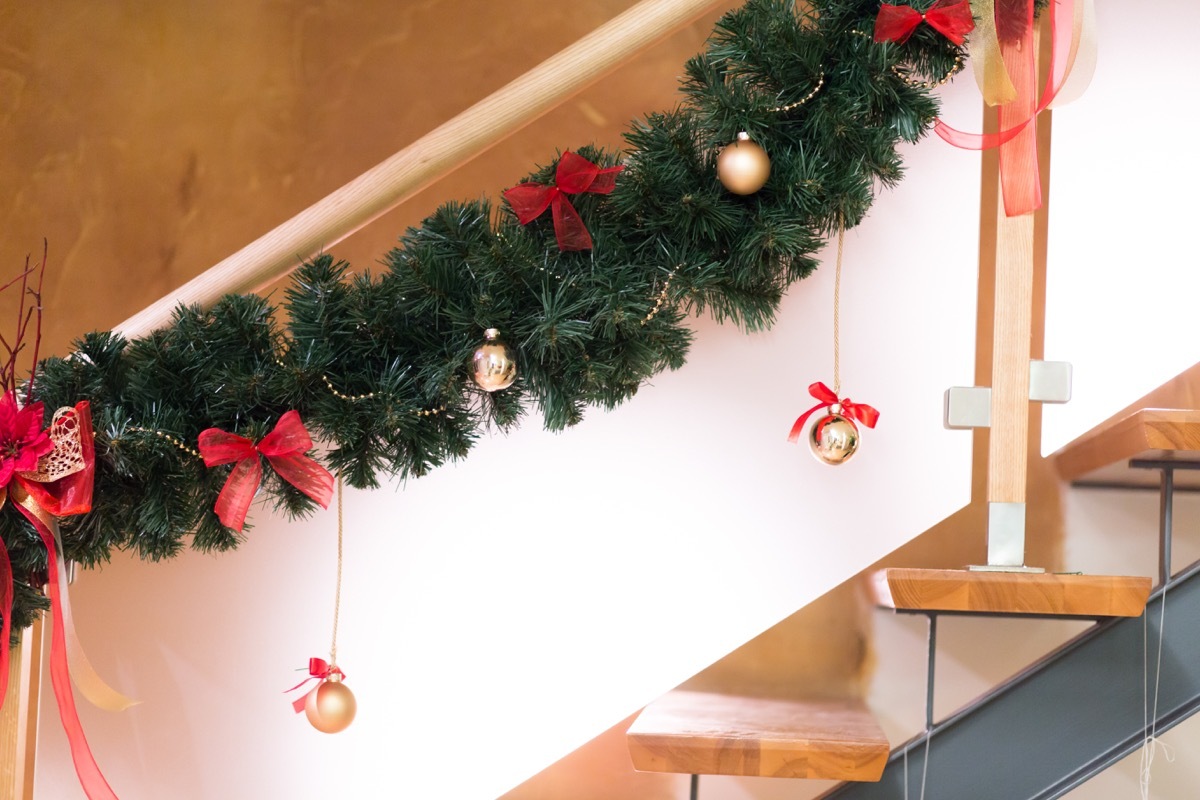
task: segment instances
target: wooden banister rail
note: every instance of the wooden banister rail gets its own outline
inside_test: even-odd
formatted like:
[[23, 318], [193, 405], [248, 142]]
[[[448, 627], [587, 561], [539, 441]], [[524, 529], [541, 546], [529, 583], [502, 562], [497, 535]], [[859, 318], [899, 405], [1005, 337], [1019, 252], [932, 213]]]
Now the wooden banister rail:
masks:
[[718, 0], [644, 0], [381, 163], [117, 326], [115, 330], [130, 338], [144, 335], [165, 324], [178, 303], [209, 305], [223, 294], [256, 291], [294, 270], [300, 260], [335, 245], [468, 160], [475, 157], [610, 72], [633, 55], [721, 4]]

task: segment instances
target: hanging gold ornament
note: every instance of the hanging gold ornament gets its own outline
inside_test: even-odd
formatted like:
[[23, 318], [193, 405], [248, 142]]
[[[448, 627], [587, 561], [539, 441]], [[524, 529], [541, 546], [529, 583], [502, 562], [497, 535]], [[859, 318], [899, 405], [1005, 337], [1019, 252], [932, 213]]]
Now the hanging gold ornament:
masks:
[[333, 628], [329, 662], [316, 656], [309, 659], [309, 677], [287, 691], [296, 691], [313, 680], [318, 680], [316, 687], [292, 702], [293, 711], [298, 714], [303, 709], [311, 725], [319, 731], [326, 733], [337, 733], [348, 727], [355, 718], [357, 704], [352, 691], [343, 684], [344, 674], [337, 665], [337, 640], [343, 567], [344, 520], [343, 515], [343, 478], [340, 471], [337, 476], [337, 576]]
[[494, 392], [510, 387], [515, 380], [517, 373], [517, 364], [511, 349], [499, 338], [500, 334], [498, 329], [490, 328], [485, 331], [485, 340], [476, 350], [473, 357], [473, 377], [478, 386], [488, 392]]
[[750, 140], [749, 134], [742, 132], [737, 135], [737, 140], [723, 148], [717, 158], [717, 174], [720, 181], [727, 190], [737, 195], [750, 195], [758, 191], [766, 182], [770, 174], [770, 158], [761, 146]]
[[307, 695], [305, 703], [305, 713], [311, 725], [319, 731], [326, 733], [337, 733], [348, 727], [356, 716], [356, 700], [352, 692], [341, 680], [340, 673], [332, 673]]
[[812, 453], [821, 462], [835, 466], [846, 462], [857, 452], [860, 438], [858, 428], [852, 420], [839, 413], [840, 408], [834, 406], [830, 413], [816, 420], [810, 428], [809, 442]]

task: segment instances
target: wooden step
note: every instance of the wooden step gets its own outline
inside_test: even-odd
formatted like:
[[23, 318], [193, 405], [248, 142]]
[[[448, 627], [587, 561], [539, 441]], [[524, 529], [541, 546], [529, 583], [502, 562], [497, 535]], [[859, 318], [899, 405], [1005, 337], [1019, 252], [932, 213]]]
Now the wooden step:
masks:
[[[1125, 487], [1151, 487], [1160, 485], [1160, 471], [1128, 468], [1130, 459], [1174, 460], [1200, 461], [1200, 410], [1144, 408], [1107, 421], [1065, 446], [1050, 457], [1058, 473], [1064, 480], [1085, 485]], [[1200, 488], [1200, 470], [1177, 470], [1174, 475], [1177, 488]]]
[[638, 771], [861, 781], [879, 781], [888, 757], [889, 744], [871, 713], [858, 700], [803, 700], [760, 698], [676, 689], [648, 706], [629, 728], [627, 739], [634, 766]]
[[1151, 588], [1151, 578], [1144, 577], [1108, 576], [1074, 574], [990, 572], [963, 570], [892, 568], [878, 571], [873, 577], [875, 600], [880, 605], [899, 610], [1099, 617], [1137, 617], [1143, 612]]

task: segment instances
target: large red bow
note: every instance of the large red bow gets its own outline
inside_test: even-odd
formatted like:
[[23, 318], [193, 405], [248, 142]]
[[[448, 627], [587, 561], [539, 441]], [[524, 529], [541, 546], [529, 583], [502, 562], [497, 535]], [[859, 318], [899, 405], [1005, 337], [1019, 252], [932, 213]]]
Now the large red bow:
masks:
[[[342, 680], [346, 676], [338, 666], [329, 664], [319, 657], [311, 657], [309, 664], [309, 676], [295, 686], [285, 691], [287, 693], [300, 688], [312, 680], [323, 681], [336, 674]], [[308, 695], [320, 687], [319, 685], [292, 702], [295, 713], [301, 713], [304, 709]]]
[[215, 510], [223, 525], [241, 532], [251, 502], [261, 482], [262, 470], [259, 454], [265, 456], [278, 475], [326, 509], [333, 494], [334, 478], [329, 471], [304, 454], [314, 446], [295, 409], [283, 414], [274, 429], [256, 445], [249, 439], [214, 428], [207, 429], [199, 434], [199, 450], [207, 467], [236, 462], [215, 503]]
[[[42, 402], [31, 403], [18, 411], [15, 396], [10, 391], [0, 401], [0, 434], [10, 449], [3, 458], [14, 460], [13, 469], [2, 468], [5, 486], [0, 487], [0, 506], [9, 498], [34, 527], [46, 547], [48, 577], [46, 588], [51, 607], [51, 635], [50, 672], [53, 690], [77, 774], [88, 800], [116, 800], [116, 796], [103, 776], [91, 752], [74, 704], [66, 645], [67, 631], [63, 608], [64, 574], [59, 568], [56, 540], [57, 517], [81, 514], [91, 511], [95, 460], [90, 404], [84, 400], [72, 408], [59, 409], [47, 431], [40, 431], [44, 411]], [[1, 633], [0, 684], [7, 681], [11, 607], [11, 573], [0, 577], [4, 584], [4, 621]], [[27, 450], [40, 454], [32, 470], [26, 463]]]
[[835, 405], [840, 405], [842, 415], [861, 422], [869, 428], [874, 428], [880, 413], [870, 405], [854, 403], [848, 398], [840, 398], [822, 382], [815, 382], [809, 386], [809, 393], [820, 402], [804, 412], [795, 422], [788, 436], [789, 441], [796, 442], [799, 438], [809, 417], [817, 410]]
[[883, 3], [876, 19], [874, 34], [874, 42], [893, 41], [903, 45], [923, 20], [955, 44], [962, 45], [967, 34], [974, 29], [974, 22], [968, 0], [937, 0], [924, 14], [907, 5], [894, 5]]
[[934, 131], [953, 146], [965, 149], [980, 150], [999, 147], [1001, 184], [1006, 214], [1011, 217], [1031, 212], [1041, 207], [1042, 197], [1037, 152], [1036, 117], [1052, 103], [1068, 77], [1073, 56], [1072, 48], [1075, 0], [1055, 0], [1051, 5], [1051, 59], [1040, 101], [1037, 96], [1037, 71], [1034, 36], [1034, 0], [1021, 0], [1017, 2], [994, 3], [995, 28], [1008, 33], [999, 40], [1000, 57], [1016, 92], [1015, 99], [998, 107], [998, 129], [995, 133], [971, 134], [954, 128], [938, 119]]
[[556, 168], [555, 184], [550, 186], [534, 183], [522, 183], [503, 192], [523, 226], [539, 217], [547, 207], [551, 208], [558, 246], [561, 251], [575, 251], [591, 249], [594, 244], [582, 220], [566, 195], [587, 192], [601, 194], [610, 194], [615, 186], [616, 174], [625, 168], [620, 165], [603, 169], [577, 154], [567, 151], [561, 156]]

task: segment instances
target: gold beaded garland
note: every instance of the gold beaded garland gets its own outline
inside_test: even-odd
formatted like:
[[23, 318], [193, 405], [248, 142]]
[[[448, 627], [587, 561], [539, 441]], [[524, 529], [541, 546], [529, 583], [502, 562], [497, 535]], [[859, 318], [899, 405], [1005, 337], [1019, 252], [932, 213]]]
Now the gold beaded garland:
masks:
[[201, 454], [196, 450], [175, 437], [162, 431], [148, 429], [134, 426], [127, 428], [128, 432], [152, 434], [158, 438], [163, 439], [182, 451], [202, 460]]
[[737, 140], [723, 148], [717, 159], [717, 172], [719, 180], [728, 191], [740, 195], [754, 194], [765, 184], [770, 174], [770, 158], [762, 147], [751, 140], [747, 132], [742, 132], [737, 135]]

